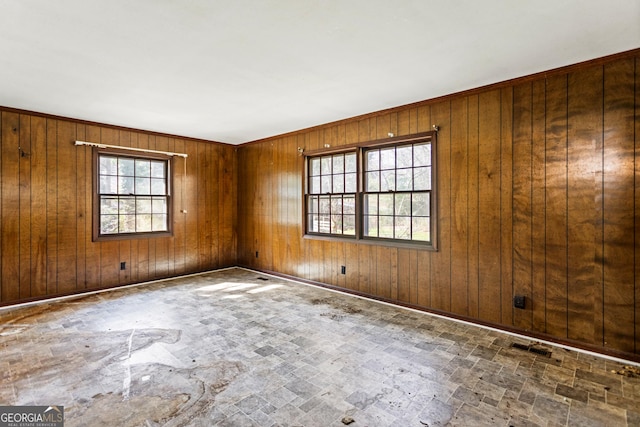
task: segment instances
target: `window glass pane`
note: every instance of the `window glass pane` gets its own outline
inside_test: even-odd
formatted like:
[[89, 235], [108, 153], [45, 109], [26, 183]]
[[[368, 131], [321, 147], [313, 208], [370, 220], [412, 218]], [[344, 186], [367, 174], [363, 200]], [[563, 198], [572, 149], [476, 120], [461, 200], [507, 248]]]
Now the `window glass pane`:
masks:
[[162, 161], [151, 161], [151, 177], [156, 178], [165, 178], [165, 175], [166, 163]]
[[121, 197], [119, 200], [119, 213], [122, 214], [135, 214], [136, 210], [136, 205], [135, 198], [133, 197]]
[[335, 174], [340, 174], [344, 173], [344, 156], [343, 154], [339, 154], [334, 156], [333, 157], [333, 169], [332, 173]]
[[311, 232], [318, 232], [319, 230], [318, 225], [319, 221], [319, 217], [316, 215], [309, 215], [308, 224], [308, 231]]
[[101, 204], [100, 211], [102, 215], [109, 214], [118, 214], [118, 199], [110, 197], [102, 197], [100, 200]]
[[308, 202], [308, 213], [318, 213], [318, 200], [319, 200], [317, 196], [312, 196], [314, 197], [309, 197]]
[[393, 216], [379, 216], [379, 237], [386, 238], [393, 238], [394, 231]]
[[151, 189], [150, 184], [151, 186], [150, 179], [148, 178], [135, 178], [135, 194], [140, 195], [146, 195], [150, 194]]
[[413, 230], [412, 237], [413, 240], [426, 241], [430, 241], [429, 224], [429, 217], [413, 217], [412, 220], [412, 226]]
[[342, 215], [331, 215], [331, 233], [336, 234], [342, 234]]
[[364, 212], [365, 214], [374, 215], [378, 215], [378, 195], [370, 195], [366, 194], [368, 195], [364, 195]]
[[411, 216], [411, 193], [395, 193], [395, 215], [407, 216]]
[[394, 238], [398, 239], [411, 240], [411, 217], [400, 216], [395, 218], [395, 223]]
[[330, 215], [326, 214], [328, 215], [321, 215], [319, 216], [318, 225], [318, 232], [323, 233], [329, 233], [330, 231], [330, 226], [331, 222], [330, 219]]
[[365, 216], [364, 219], [364, 229], [363, 231], [365, 236], [372, 237], [377, 237], [378, 235], [378, 217], [376, 216]]
[[323, 194], [330, 193], [332, 192], [332, 182], [331, 175], [324, 175], [322, 176], [321, 177], [321, 191], [319, 191]]
[[370, 150], [366, 152], [366, 170], [379, 170], [380, 168], [379, 157], [379, 150]]
[[412, 196], [412, 216], [429, 216], [429, 193], [414, 193]]
[[118, 194], [122, 194], [127, 195], [134, 194], [135, 187], [134, 184], [134, 178], [129, 176], [118, 176]]
[[136, 233], [136, 215], [119, 215], [119, 233]]
[[343, 200], [343, 212], [346, 214], [355, 214], [355, 197], [351, 196], [345, 196]]
[[141, 214], [143, 215], [138, 214], [137, 216], [136, 214], [136, 231], [139, 232], [150, 232], [152, 231], [151, 222], [152, 222], [150, 214]]
[[396, 171], [397, 186], [396, 189], [398, 191], [409, 191], [413, 190], [413, 169], [400, 169]]
[[414, 190], [431, 190], [431, 168], [429, 167], [414, 168]]
[[413, 166], [431, 166], [431, 144], [427, 143], [423, 144], [414, 144], [414, 161]]
[[152, 200], [152, 213], [156, 214], [160, 213], [165, 214], [167, 213], [167, 203], [166, 198], [154, 197]]
[[151, 198], [144, 197], [144, 198], [140, 197], [136, 197], [136, 212], [139, 214], [144, 214], [151, 213]]
[[379, 207], [380, 215], [393, 215], [394, 211], [394, 194], [379, 194]]
[[322, 196], [319, 200], [319, 208], [320, 208], [319, 212], [322, 214], [329, 214], [330, 212], [330, 198], [326, 196]]
[[384, 170], [380, 172], [381, 176], [381, 180], [380, 191], [384, 192], [385, 191], [395, 191], [395, 170]]
[[320, 159], [318, 158], [312, 158], [311, 161], [310, 171], [312, 176], [316, 176], [320, 175]]
[[152, 214], [152, 231], [167, 231], [167, 215], [163, 214]]
[[388, 148], [380, 150], [381, 169], [395, 169], [395, 147], [393, 148]]
[[152, 178], [151, 181], [151, 194], [158, 195], [162, 194], [166, 194], [166, 188], [165, 181], [164, 179], [160, 179]]
[[135, 159], [119, 157], [121, 158], [118, 158], [118, 173], [119, 175], [130, 176], [134, 176], [134, 171], [135, 169], [134, 164], [134, 160]]
[[331, 174], [331, 156], [323, 156], [325, 157], [321, 157], [321, 173], [322, 175], [326, 175]]
[[407, 146], [398, 147], [396, 150], [396, 159], [398, 168], [410, 168], [413, 162], [412, 155], [412, 145], [405, 145]]
[[151, 162], [148, 160], [136, 159], [135, 162], [135, 175], [138, 177], [150, 177], [151, 173]]
[[117, 167], [118, 162], [116, 157], [105, 156], [101, 155], [99, 162], [100, 165], [99, 170], [100, 175], [117, 175], [118, 168]]
[[100, 190], [99, 190], [101, 194], [117, 194], [118, 184], [117, 186], [118, 180], [117, 176], [100, 176]]
[[331, 213], [334, 214], [341, 214], [342, 212], [342, 196], [334, 196], [332, 197], [331, 198]]
[[356, 193], [357, 191], [357, 177], [356, 173], [347, 173], [345, 176], [345, 192], [348, 193]]
[[375, 171], [373, 172], [367, 172], [365, 176], [365, 185], [366, 191], [371, 192], [376, 192], [380, 191], [380, 187], [379, 172]]
[[320, 178], [319, 176], [315, 176], [311, 178], [311, 185], [310, 190], [309, 190], [311, 194], [318, 194], [321, 192], [320, 185]]
[[346, 235], [355, 235], [355, 215], [344, 215], [343, 220], [343, 233]]
[[100, 234], [114, 234], [118, 233], [118, 215], [100, 215]]
[[340, 174], [341, 175], [333, 175], [333, 192], [336, 193], [343, 193], [345, 189], [344, 186], [344, 175]]
[[348, 153], [346, 154], [345, 155], [345, 172], [350, 173], [355, 173], [356, 171], [356, 153]]

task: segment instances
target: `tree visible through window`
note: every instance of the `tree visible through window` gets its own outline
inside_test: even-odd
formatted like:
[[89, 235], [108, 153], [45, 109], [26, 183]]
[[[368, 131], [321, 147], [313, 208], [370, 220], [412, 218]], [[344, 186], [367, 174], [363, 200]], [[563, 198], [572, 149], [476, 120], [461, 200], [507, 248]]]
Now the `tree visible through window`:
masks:
[[323, 235], [359, 239], [417, 243], [426, 247], [435, 248], [434, 195], [434, 160], [432, 155], [435, 145], [435, 132], [428, 132], [412, 136], [371, 142], [344, 152], [308, 155], [307, 162], [305, 215], [306, 219], [306, 233], [310, 235]]
[[145, 233], [166, 233], [170, 232], [169, 219], [170, 205], [169, 178], [169, 159], [163, 158], [134, 156], [109, 153], [99, 153], [97, 160], [98, 173], [97, 188], [97, 218], [98, 237], [102, 237]]

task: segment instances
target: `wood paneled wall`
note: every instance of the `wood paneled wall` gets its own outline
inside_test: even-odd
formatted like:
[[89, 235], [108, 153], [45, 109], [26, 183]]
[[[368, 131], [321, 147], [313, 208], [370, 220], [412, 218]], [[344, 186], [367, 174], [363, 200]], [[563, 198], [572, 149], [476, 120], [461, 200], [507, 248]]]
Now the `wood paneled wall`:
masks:
[[[241, 265], [303, 278], [398, 302], [607, 351], [640, 355], [640, 55], [638, 50], [606, 61], [505, 84], [331, 124], [242, 146], [239, 150], [238, 259]], [[328, 144], [332, 147], [386, 137], [389, 131], [399, 136], [428, 130], [438, 124], [438, 191], [439, 251], [433, 252], [345, 242], [303, 238], [302, 215], [303, 161], [296, 147], [313, 150]], [[513, 309], [512, 297], [517, 294], [526, 296], [526, 309]], [[346, 266], [346, 275], [339, 274], [341, 265]]]
[[[0, 300], [3, 304], [55, 295], [68, 294], [88, 289], [99, 289], [236, 265], [237, 154], [234, 146], [164, 136], [56, 118], [0, 108], [0, 131], [1, 139], [0, 164]], [[174, 159], [174, 186], [173, 237], [92, 242], [92, 148], [74, 146], [74, 140], [187, 153], [185, 177], [183, 158]], [[126, 262], [126, 270], [120, 270], [120, 262]]]

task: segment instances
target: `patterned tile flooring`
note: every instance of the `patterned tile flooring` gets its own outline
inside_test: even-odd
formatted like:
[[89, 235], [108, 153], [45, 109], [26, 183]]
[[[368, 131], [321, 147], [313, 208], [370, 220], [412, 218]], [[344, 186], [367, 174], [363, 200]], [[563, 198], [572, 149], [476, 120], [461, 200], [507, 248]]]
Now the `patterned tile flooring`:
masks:
[[[640, 379], [622, 376], [623, 363], [555, 347], [544, 347], [552, 352], [549, 357], [526, 350], [531, 341], [502, 333], [240, 269], [231, 269], [0, 311], [0, 405], [64, 405], [67, 426], [342, 426], [353, 419], [351, 426], [636, 426], [640, 425]], [[512, 348], [513, 343], [522, 344], [525, 349]]]

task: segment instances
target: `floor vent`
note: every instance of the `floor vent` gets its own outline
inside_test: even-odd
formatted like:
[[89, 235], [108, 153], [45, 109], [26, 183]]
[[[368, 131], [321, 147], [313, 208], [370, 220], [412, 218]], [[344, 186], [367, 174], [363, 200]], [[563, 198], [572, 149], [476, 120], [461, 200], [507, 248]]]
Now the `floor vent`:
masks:
[[511, 347], [517, 349], [526, 351], [537, 354], [542, 356], [549, 357], [551, 356], [551, 352], [548, 350], [531, 346], [532, 345], [527, 345], [516, 343], [512, 343]]
[[269, 280], [268, 278], [258, 277], [257, 280], [267, 281]]

